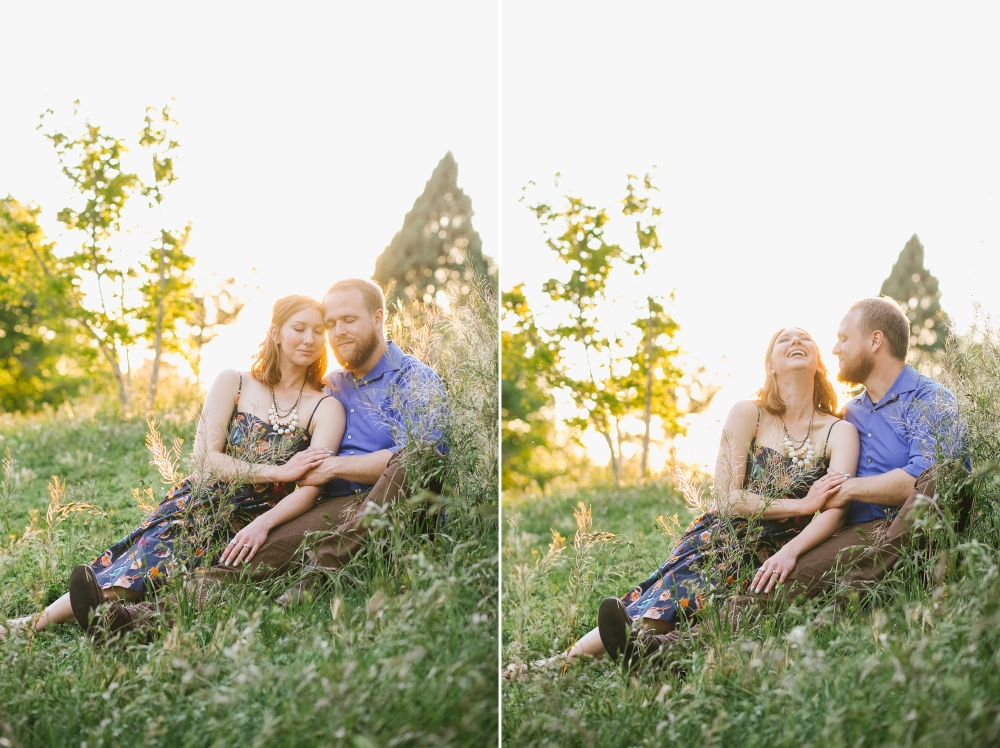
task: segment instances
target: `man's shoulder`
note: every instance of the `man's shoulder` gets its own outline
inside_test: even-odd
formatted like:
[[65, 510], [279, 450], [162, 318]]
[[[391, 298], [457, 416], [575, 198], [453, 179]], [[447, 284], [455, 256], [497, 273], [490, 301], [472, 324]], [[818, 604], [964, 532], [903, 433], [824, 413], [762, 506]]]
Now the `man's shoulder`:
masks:
[[951, 401], [955, 401], [955, 396], [948, 388], [931, 378], [923, 374], [918, 373], [916, 379], [915, 399], [925, 401], [943, 399]]
[[422, 379], [429, 379], [438, 380], [439, 376], [434, 369], [413, 355], [403, 352], [397, 347], [394, 352], [397, 360], [394, 362], [400, 374], [408, 378], [415, 377]]

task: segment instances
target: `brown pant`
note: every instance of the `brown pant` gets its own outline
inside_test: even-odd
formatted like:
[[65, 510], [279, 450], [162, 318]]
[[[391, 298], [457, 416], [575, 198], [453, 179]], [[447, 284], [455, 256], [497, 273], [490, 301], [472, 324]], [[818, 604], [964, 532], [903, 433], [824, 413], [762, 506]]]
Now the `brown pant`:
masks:
[[[232, 581], [247, 573], [254, 582], [285, 571], [302, 558], [301, 550], [307, 532], [330, 533], [320, 538], [311, 559], [318, 567], [339, 568], [361, 547], [368, 532], [368, 513], [374, 505], [389, 506], [408, 495], [402, 460], [403, 450], [392, 456], [384, 473], [367, 494], [321, 500], [312, 509], [272, 530], [247, 567], [215, 566], [187, 582], [186, 593], [194, 606], [201, 608], [219, 582]], [[159, 601], [145, 600], [127, 607], [137, 625], [151, 621], [156, 612], [168, 613], [179, 604], [176, 595], [169, 595]], [[439, 486], [432, 485], [430, 490], [439, 491]]]
[[770, 608], [797, 598], [814, 598], [826, 593], [849, 589], [865, 591], [884, 577], [887, 571], [894, 567], [910, 544], [913, 519], [912, 511], [920, 495], [934, 495], [932, 469], [927, 469], [919, 476], [911, 493], [892, 520], [879, 520], [844, 527], [829, 538], [800, 556], [781, 589], [730, 598], [725, 607], [725, 617], [731, 627], [736, 628], [740, 617], [755, 606]]
[[[320, 500], [312, 509], [272, 530], [249, 564], [250, 577], [256, 581], [288, 570], [294, 562], [302, 560], [300, 551], [307, 533], [326, 533], [315, 546], [315, 551], [305, 551], [316, 566], [327, 568], [341, 568], [362, 545], [368, 533], [368, 514], [375, 505], [387, 507], [408, 496], [405, 471], [402, 466], [403, 450], [392, 455], [385, 471], [367, 494]], [[220, 579], [230, 579], [243, 570], [228, 566], [216, 566], [208, 572], [208, 576]]]

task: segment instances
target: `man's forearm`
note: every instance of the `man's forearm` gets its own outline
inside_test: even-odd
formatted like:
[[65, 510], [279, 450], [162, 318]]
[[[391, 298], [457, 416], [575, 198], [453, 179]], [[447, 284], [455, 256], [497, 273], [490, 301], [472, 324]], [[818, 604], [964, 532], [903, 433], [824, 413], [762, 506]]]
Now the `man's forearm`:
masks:
[[299, 485], [322, 485], [336, 479], [340, 479], [367, 485], [374, 485], [385, 471], [393, 454], [390, 450], [385, 449], [369, 454], [353, 456], [333, 456], [324, 461], [321, 465], [308, 473], [299, 481]]
[[899, 468], [880, 475], [855, 478], [850, 481], [851, 485], [849, 491], [851, 499], [864, 502], [889, 506], [902, 506], [912, 491], [915, 484], [916, 479], [904, 470]]

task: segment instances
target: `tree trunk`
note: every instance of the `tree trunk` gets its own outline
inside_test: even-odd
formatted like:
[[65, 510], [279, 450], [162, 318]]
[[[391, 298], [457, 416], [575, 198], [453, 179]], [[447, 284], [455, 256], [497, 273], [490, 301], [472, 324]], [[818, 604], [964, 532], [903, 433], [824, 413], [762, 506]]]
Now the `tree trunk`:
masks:
[[598, 430], [605, 439], [608, 445], [611, 456], [611, 464], [613, 483], [615, 490], [619, 489], [620, 485], [619, 473], [620, 469], [619, 461], [615, 451], [615, 444], [609, 429], [599, 427]]
[[652, 298], [648, 297], [649, 315], [647, 321], [646, 360], [647, 375], [644, 416], [644, 430], [642, 456], [639, 483], [643, 484], [648, 476], [648, 461], [650, 442], [651, 411], [653, 376], [652, 367], [653, 332], [653, 319]]
[[161, 249], [159, 255], [159, 294], [156, 327], [155, 332], [154, 357], [148, 397], [147, 412], [152, 411], [156, 393], [162, 348], [162, 339], [165, 298], [165, 267], [164, 248], [161, 242]]

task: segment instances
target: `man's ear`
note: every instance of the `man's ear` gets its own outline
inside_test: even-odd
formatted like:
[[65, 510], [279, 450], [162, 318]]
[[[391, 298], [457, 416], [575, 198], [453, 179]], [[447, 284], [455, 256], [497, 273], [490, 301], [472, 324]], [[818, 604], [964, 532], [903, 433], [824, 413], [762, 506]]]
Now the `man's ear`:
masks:
[[384, 327], [384, 322], [385, 310], [380, 308], [375, 313], [375, 321], [377, 326], [381, 329]]
[[885, 342], [884, 334], [879, 330], [877, 330], [872, 333], [871, 340], [871, 351], [873, 355], [882, 347]]

